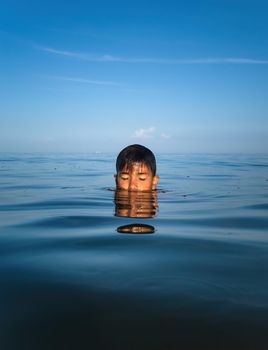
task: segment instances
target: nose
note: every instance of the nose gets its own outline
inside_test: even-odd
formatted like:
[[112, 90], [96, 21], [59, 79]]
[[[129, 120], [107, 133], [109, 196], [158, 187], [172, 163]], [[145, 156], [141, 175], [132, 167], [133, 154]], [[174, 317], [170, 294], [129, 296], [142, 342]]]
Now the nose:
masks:
[[133, 179], [132, 178], [129, 184], [129, 190], [134, 191], [138, 190], [137, 182]]

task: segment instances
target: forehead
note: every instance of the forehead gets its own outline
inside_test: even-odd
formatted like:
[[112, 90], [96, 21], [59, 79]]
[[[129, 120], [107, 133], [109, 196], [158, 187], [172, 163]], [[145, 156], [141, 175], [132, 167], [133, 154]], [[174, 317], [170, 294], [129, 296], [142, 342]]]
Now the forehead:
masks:
[[128, 172], [143, 173], [147, 173], [151, 174], [151, 170], [149, 166], [147, 164], [138, 162], [134, 162], [136, 163], [128, 164], [124, 164], [126, 165], [122, 168], [121, 172], [125, 172], [130, 173]]

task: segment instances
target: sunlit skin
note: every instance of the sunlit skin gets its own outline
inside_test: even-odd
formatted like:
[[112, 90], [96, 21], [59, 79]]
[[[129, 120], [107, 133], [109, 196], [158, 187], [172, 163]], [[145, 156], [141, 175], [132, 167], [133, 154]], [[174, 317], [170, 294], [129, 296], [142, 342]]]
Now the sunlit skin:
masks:
[[155, 175], [154, 177], [151, 170], [146, 164], [142, 163], [135, 163], [130, 167], [125, 166], [115, 177], [117, 189], [125, 190], [130, 191], [151, 191], [156, 189], [158, 182], [159, 177]]

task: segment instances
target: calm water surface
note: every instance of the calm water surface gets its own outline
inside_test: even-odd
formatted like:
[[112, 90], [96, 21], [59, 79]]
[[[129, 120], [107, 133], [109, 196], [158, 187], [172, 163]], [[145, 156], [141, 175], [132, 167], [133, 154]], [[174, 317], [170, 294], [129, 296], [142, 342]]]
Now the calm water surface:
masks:
[[149, 219], [137, 214], [144, 207], [139, 199], [133, 197], [117, 204], [113, 177], [116, 154], [42, 154], [0, 154], [0, 349], [198, 349], [268, 349], [268, 155], [157, 155], [159, 182], [159, 190], [153, 198], [146, 199], [146, 212], [153, 213]]

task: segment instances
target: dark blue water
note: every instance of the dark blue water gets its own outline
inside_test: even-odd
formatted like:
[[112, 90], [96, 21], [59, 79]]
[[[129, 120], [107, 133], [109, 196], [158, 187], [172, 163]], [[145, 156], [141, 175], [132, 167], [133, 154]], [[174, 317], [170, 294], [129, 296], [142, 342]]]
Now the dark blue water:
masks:
[[[159, 190], [153, 198], [142, 200], [136, 198], [124, 199], [117, 205], [113, 181], [115, 155], [100, 154], [48, 155], [26, 154], [0, 154], [0, 349], [198, 349], [268, 349], [268, 155], [157, 155], [159, 182]], [[139, 214], [144, 209], [152, 214], [149, 219]], [[125, 217], [124, 205], [133, 213], [132, 217]], [[152, 228], [144, 232], [143, 225]]]

